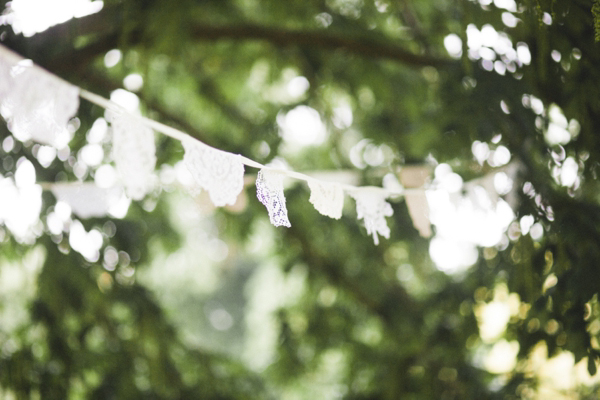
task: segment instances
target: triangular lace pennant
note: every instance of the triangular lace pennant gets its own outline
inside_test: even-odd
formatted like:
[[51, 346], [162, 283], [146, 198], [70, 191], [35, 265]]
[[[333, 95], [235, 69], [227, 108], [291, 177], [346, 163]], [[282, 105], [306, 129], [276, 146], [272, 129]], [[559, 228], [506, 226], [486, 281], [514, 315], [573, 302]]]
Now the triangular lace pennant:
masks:
[[283, 190], [283, 174], [273, 171], [265, 169], [261, 169], [258, 173], [256, 181], [257, 197], [262, 204], [266, 206], [271, 222], [274, 226], [282, 226], [291, 227], [287, 213], [286, 202]]
[[152, 189], [154, 182], [154, 172], [156, 161], [154, 135], [152, 130], [145, 125], [136, 117], [127, 113], [123, 113], [115, 116], [112, 122], [113, 134], [113, 147], [112, 152], [117, 170], [121, 177], [126, 192], [128, 196], [135, 200], [140, 200]]
[[426, 238], [430, 237], [432, 233], [431, 229], [431, 225], [429, 217], [429, 204], [428, 204], [425, 191], [422, 191], [406, 193], [405, 198], [408, 210], [414, 226], [418, 231], [421, 236]]
[[71, 137], [67, 127], [68, 122], [77, 112], [79, 105], [79, 89], [55, 76], [36, 66], [29, 60], [24, 59], [0, 45], [0, 112], [7, 121], [9, 128], [17, 140], [24, 141], [31, 139], [38, 142], [61, 148], [67, 144]]
[[341, 218], [344, 200], [344, 193], [340, 183], [332, 183], [315, 180], [308, 180], [308, 185], [311, 191], [311, 194], [309, 200], [314, 206], [316, 210], [323, 215], [336, 219]]
[[363, 219], [367, 233], [372, 235], [374, 240], [375, 246], [379, 244], [378, 234], [389, 239], [390, 230], [384, 217], [393, 215], [393, 210], [390, 204], [386, 201], [387, 193], [383, 192], [377, 188], [361, 188], [349, 193], [356, 201], [357, 215], [357, 219]]
[[192, 139], [182, 141], [185, 152], [184, 157], [184, 163], [192, 175], [199, 186], [208, 192], [213, 204], [218, 207], [235, 204], [238, 196], [243, 189], [244, 185], [244, 167], [240, 155], [236, 155], [223, 151], [212, 148], [202, 143]]
[[123, 194], [123, 189], [119, 187], [101, 188], [92, 183], [85, 182], [78, 185], [56, 183], [52, 185], [51, 190], [57, 200], [67, 203], [71, 208], [73, 213], [79, 217], [84, 219], [96, 217], [102, 217], [108, 215], [110, 208], [118, 202]]

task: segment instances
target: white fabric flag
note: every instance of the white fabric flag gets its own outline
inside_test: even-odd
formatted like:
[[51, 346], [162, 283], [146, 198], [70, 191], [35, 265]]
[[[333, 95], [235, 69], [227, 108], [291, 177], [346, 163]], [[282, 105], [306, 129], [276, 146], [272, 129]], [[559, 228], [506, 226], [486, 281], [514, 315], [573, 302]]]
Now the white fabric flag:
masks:
[[[414, 226], [422, 237], [429, 238], [432, 234], [431, 225], [429, 216], [430, 212], [425, 190], [421, 191], [408, 191], [405, 195], [405, 199], [408, 211]], [[400, 179], [403, 185], [408, 188], [422, 188], [430, 177], [431, 173], [431, 166], [427, 165], [416, 165], [414, 166], [404, 166], [400, 172]]]
[[25, 60], [0, 44], [0, 112], [7, 121], [9, 129], [17, 139], [21, 141], [32, 140], [59, 148], [63, 148], [71, 140], [71, 134], [67, 128], [67, 124], [77, 111], [79, 106], [79, 89], [33, 64], [31, 60]]
[[372, 235], [374, 240], [375, 246], [379, 244], [378, 234], [389, 239], [390, 231], [385, 218], [393, 215], [393, 210], [390, 204], [386, 201], [387, 193], [377, 188], [364, 187], [348, 193], [356, 200], [357, 214], [357, 219], [363, 219], [367, 233]]
[[261, 169], [258, 173], [256, 181], [257, 197], [262, 204], [267, 208], [271, 223], [275, 226], [282, 226], [291, 227], [291, 226], [287, 213], [286, 202], [283, 190], [283, 174], [266, 169]]
[[417, 192], [410, 192], [405, 194], [405, 199], [410, 216], [414, 226], [422, 237], [429, 238], [432, 233], [429, 215], [429, 207], [425, 192], [424, 190]]
[[308, 185], [311, 191], [311, 194], [309, 200], [314, 206], [316, 210], [323, 215], [336, 219], [341, 218], [344, 200], [344, 193], [340, 184], [320, 181], [316, 180], [308, 180]]
[[51, 190], [57, 200], [65, 202], [70, 206], [73, 213], [79, 217], [85, 219], [95, 217], [102, 217], [108, 215], [111, 208], [120, 200], [123, 195], [123, 190], [121, 187], [101, 188], [92, 183], [85, 182], [77, 185], [65, 183], [66, 184], [56, 183], [51, 186]]
[[156, 161], [154, 135], [153, 131], [149, 128], [138, 118], [133, 115], [127, 113], [123, 113], [114, 117], [112, 122], [113, 134], [113, 144], [112, 153], [116, 168], [121, 178], [126, 192], [128, 196], [135, 200], [140, 200], [151, 190], [154, 184], [154, 173]]
[[200, 142], [190, 138], [182, 142], [185, 151], [184, 158], [184, 163], [198, 185], [209, 193], [210, 198], [214, 205], [218, 207], [235, 204], [238, 196], [243, 189], [244, 185], [244, 166], [240, 156], [212, 148]]

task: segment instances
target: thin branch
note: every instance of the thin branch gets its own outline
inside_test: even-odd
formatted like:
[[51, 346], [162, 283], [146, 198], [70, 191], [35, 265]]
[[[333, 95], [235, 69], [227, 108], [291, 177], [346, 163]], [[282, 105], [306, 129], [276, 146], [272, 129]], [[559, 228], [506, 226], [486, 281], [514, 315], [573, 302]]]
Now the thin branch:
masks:
[[350, 53], [368, 58], [387, 59], [398, 61], [409, 66], [417, 67], [428, 66], [442, 66], [456, 63], [451, 60], [416, 54], [408, 51], [399, 46], [384, 43], [366, 38], [361, 38], [332, 34], [325, 31], [302, 31], [286, 30], [254, 25], [222, 26], [198, 25], [192, 28], [192, 37], [201, 40], [218, 40], [223, 39], [246, 40], [264, 40], [281, 47], [292, 46], [308, 46], [324, 49], [342, 49]]
[[249, 119], [234, 105], [227, 99], [220, 89], [217, 84], [205, 71], [199, 62], [195, 67], [198, 71], [201, 77], [198, 80], [200, 91], [199, 95], [203, 96], [209, 100], [219, 108], [223, 114], [241, 126], [245, 129], [253, 129], [257, 125]]

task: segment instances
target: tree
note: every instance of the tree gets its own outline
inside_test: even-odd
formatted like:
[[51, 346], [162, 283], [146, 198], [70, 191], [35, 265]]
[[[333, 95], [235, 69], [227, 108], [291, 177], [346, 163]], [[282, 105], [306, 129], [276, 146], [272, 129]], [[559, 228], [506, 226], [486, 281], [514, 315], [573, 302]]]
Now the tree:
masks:
[[[542, 398], [549, 389], [535, 369], [535, 356], [545, 347], [549, 356], [572, 354], [574, 363], [586, 358], [588, 373], [594, 376], [599, 352], [600, 215], [596, 167], [600, 161], [598, 49], [594, 29], [596, 1], [447, 1], [405, 2], [338, 0], [285, 1], [215, 0], [167, 2], [106, 0], [101, 11], [65, 22], [30, 37], [17, 33], [7, 24], [1, 27], [0, 43], [75, 85], [106, 97], [123, 86], [136, 93], [144, 115], [182, 130], [212, 146], [265, 163], [281, 157], [296, 171], [349, 170], [361, 185], [380, 185], [383, 174], [436, 168], [438, 180], [450, 168], [465, 181], [487, 178], [511, 158], [513, 188], [506, 196], [516, 217], [502, 240], [478, 249], [471, 267], [454, 274], [441, 272], [430, 258], [431, 241], [418, 235], [404, 201], [392, 201], [391, 237], [375, 247], [357, 221], [353, 202], [347, 195], [343, 218], [334, 221], [313, 211], [305, 185], [293, 185], [285, 190], [291, 228], [271, 228], [250, 184], [241, 195], [244, 204], [198, 216], [194, 197], [170, 185], [184, 152], [178, 141], [157, 136], [157, 163], [162, 185], [143, 199], [130, 204], [125, 217], [76, 218], [48, 190], [43, 193], [40, 220], [28, 241], [7, 226], [2, 228], [2, 281], [22, 283], [0, 289], [0, 393], [18, 398], [325, 398], [388, 399]], [[3, 123], [2, 176], [10, 180], [28, 159], [39, 182], [94, 181], [101, 165], [111, 163], [109, 140], [100, 139], [101, 161], [87, 164], [83, 155], [104, 115], [104, 109], [82, 100], [67, 153], [56, 154], [45, 164], [38, 144], [16, 141]], [[299, 109], [304, 119], [315, 109], [327, 132], [298, 138], [285, 131]], [[87, 255], [70, 240], [74, 229], [101, 237], [100, 253]], [[504, 367], [486, 363], [498, 352], [508, 354], [518, 349], [516, 362]], [[570, 393], [593, 396], [595, 385], [568, 385]], [[484, 322], [499, 320], [501, 331], [485, 336]], [[64, 228], [50, 228], [57, 217]]]

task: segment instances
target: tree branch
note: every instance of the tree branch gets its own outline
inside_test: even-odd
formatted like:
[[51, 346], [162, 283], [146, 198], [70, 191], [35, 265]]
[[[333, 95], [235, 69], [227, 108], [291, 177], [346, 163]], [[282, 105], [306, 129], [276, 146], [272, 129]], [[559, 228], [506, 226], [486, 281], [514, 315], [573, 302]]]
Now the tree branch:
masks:
[[342, 49], [350, 53], [369, 58], [386, 59], [394, 60], [413, 67], [450, 65], [455, 62], [451, 60], [438, 58], [425, 55], [421, 55], [410, 52], [399, 46], [385, 43], [371, 39], [343, 36], [322, 31], [302, 31], [286, 30], [254, 25], [222, 26], [198, 25], [192, 29], [192, 37], [201, 40], [218, 40], [222, 39], [245, 40], [264, 40], [281, 47], [292, 46], [309, 46], [324, 49]]
[[[384, 59], [393, 60], [412, 67], [453, 65], [456, 61], [413, 53], [393, 43], [393, 39], [388, 39], [388, 42], [365, 37], [336, 34], [323, 30], [302, 31], [248, 24], [232, 26], [222, 26], [197, 24], [191, 28], [190, 36], [198, 41], [236, 40], [234, 41], [262, 40], [279, 47], [299, 46], [332, 50], [340, 49], [352, 54], [367, 58]], [[119, 46], [121, 35], [118, 31], [119, 23], [122, 19], [122, 13], [119, 7], [108, 7], [102, 11], [82, 18], [74, 19], [53, 27], [31, 38], [26, 38], [7, 31], [3, 43], [25, 56], [35, 58], [34, 61], [44, 66], [65, 62], [65, 56], [74, 63], [90, 62], [90, 57], [98, 56], [111, 49]], [[141, 44], [144, 39], [151, 37], [143, 34], [144, 28], [140, 21], [140, 26], [130, 31], [126, 39], [129, 44], [134, 45]], [[91, 44], [77, 48], [72, 45], [76, 37], [89, 37]], [[83, 59], [72, 56], [68, 52], [78, 56], [84, 55]], [[65, 53], [64, 44], [69, 48]]]

